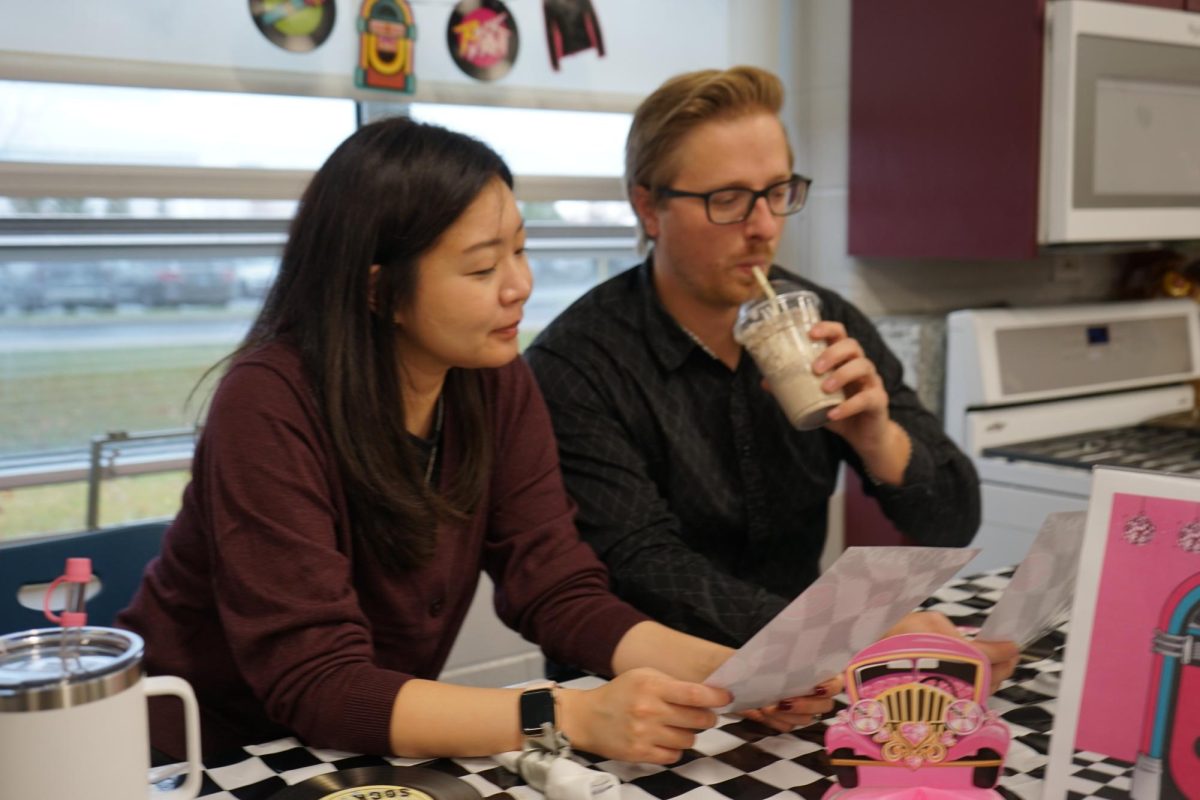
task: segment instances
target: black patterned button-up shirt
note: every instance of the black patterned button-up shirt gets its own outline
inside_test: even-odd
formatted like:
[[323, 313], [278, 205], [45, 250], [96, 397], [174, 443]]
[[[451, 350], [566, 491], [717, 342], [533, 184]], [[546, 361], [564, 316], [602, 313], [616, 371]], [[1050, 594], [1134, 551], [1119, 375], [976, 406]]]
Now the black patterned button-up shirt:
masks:
[[[580, 532], [608, 564], [616, 593], [668, 626], [719, 642], [740, 646], [815, 579], [825, 539], [828, 503], [842, 461], [864, 475], [860, 458], [838, 435], [823, 429], [801, 432], [792, 428], [762, 383], [762, 375], [746, 353], [733, 371], [700, 347], [662, 307], [653, 288], [650, 260], [592, 289], [543, 331], [525, 353], [550, 407], [568, 491], [579, 506], [577, 522]], [[866, 316], [837, 294], [774, 267], [771, 276], [786, 278], [819, 294], [824, 318], [840, 320], [877, 367], [890, 395], [890, 413], [914, 442], [901, 487], [864, 483], [899, 529], [923, 545], [964, 546], [972, 539], [980, 520], [978, 480], [971, 463], [944, 434], [939, 423], [902, 381], [902, 367]]]

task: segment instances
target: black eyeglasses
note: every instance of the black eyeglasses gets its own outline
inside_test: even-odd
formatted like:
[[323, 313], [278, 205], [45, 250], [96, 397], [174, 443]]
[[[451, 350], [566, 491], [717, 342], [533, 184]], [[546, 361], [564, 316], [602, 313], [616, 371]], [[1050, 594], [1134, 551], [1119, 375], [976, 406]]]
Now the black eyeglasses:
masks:
[[771, 185], [760, 191], [741, 188], [725, 188], [703, 193], [691, 192], [665, 187], [657, 189], [659, 196], [668, 198], [691, 197], [704, 199], [708, 220], [715, 224], [736, 224], [744, 221], [750, 216], [759, 197], [766, 199], [769, 210], [776, 216], [785, 216], [798, 212], [805, 204], [811, 179], [794, 173], [789, 179]]

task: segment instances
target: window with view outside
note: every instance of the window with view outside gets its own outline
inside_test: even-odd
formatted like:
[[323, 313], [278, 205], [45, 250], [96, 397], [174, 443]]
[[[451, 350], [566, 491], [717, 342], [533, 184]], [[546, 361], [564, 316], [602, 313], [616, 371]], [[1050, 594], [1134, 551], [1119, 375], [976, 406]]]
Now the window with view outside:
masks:
[[[85, 519], [87, 451], [92, 437], [111, 431], [153, 431], [188, 428], [201, 421], [210, 381], [193, 392], [201, 376], [240, 341], [271, 283], [296, 198], [57, 197], [47, 193], [5, 197], [0, 187], [0, 539], [81, 529]], [[44, 84], [0, 81], [0, 162], [111, 165], [119, 176], [122, 165], [268, 170], [313, 170], [355, 126], [353, 101]], [[530, 227], [529, 254], [536, 287], [527, 307], [522, 344], [591, 285], [635, 262], [633, 219], [627, 203], [617, 197], [607, 201], [542, 198], [520, 204]], [[583, 167], [559, 160], [561, 151], [577, 153], [601, 124], [616, 126], [601, 138], [612, 154], [586, 160], [596, 174], [618, 175], [627, 116], [506, 109], [475, 133], [493, 142], [521, 176], [579, 174]], [[106, 478], [101, 484], [100, 525], [176, 512], [185, 471]], [[518, 147], [532, 120], [552, 137], [533, 148]], [[435, 106], [430, 119], [458, 129], [470, 128], [462, 117], [431, 118], [444, 108]], [[43, 478], [38, 470], [47, 463], [74, 465]], [[117, 466], [137, 448], [117, 446]]]
[[356, 111], [354, 101], [339, 99], [10, 81], [0, 81], [0, 160], [11, 161], [86, 164], [113, 164], [232, 168], [313, 169], [356, 127]]
[[513, 173], [518, 176], [603, 176], [620, 177], [623, 173], [623, 150], [632, 115], [627, 113], [489, 107], [442, 104], [413, 103], [407, 106], [407, 113], [415, 119], [440, 125], [472, 135], [486, 142], [505, 159]]

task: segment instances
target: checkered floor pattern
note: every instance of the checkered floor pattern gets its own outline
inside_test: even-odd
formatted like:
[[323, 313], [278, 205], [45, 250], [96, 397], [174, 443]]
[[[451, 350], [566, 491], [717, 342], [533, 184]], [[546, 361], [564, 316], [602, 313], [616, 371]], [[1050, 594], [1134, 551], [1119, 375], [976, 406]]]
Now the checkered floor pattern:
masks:
[[1079, 798], [1110, 798], [1114, 800], [1129, 800], [1133, 763], [1089, 752], [1077, 751], [1073, 760], [1074, 769], [1069, 783], [1067, 795], [1068, 800]]
[[[587, 754], [577, 754], [579, 760], [616, 775], [623, 781], [621, 800], [816, 800], [832, 785], [823, 744], [824, 728], [822, 722], [790, 734], [777, 735], [751, 721], [723, 716], [719, 726], [699, 734], [695, 747], [670, 767], [601, 760]], [[213, 800], [267, 800], [281, 789], [315, 775], [358, 767], [420, 765], [461, 779], [491, 800], [540, 800], [542, 795], [488, 758], [423, 760], [366, 756], [307, 747], [291, 738], [245, 748], [223, 759], [207, 759], [201, 797]], [[1065, 637], [1061, 630], [1050, 633], [1026, 650], [1026, 657], [1010, 681], [996, 693], [989, 705], [1009, 724], [1013, 737], [998, 791], [1006, 798], [1040, 798], [1049, 745], [1053, 702], [1056, 695]], [[1002, 569], [948, 584], [925, 603], [964, 626], [979, 627], [1008, 582], [1012, 569]], [[1132, 765], [1091, 754], [1077, 753], [1070, 798], [1127, 798]]]

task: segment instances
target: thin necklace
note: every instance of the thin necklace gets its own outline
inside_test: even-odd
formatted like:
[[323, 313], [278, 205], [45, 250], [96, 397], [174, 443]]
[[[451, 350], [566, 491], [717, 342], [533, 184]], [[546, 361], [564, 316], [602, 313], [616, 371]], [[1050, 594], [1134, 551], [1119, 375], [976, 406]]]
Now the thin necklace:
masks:
[[424, 477], [426, 486], [430, 485], [439, 449], [443, 420], [443, 396], [440, 393], [436, 404], [434, 428], [432, 434], [432, 446], [428, 459]]
[[676, 321], [677, 324], [682, 331], [689, 337], [708, 355], [715, 360], [720, 360], [716, 354], [695, 334], [683, 324]]

